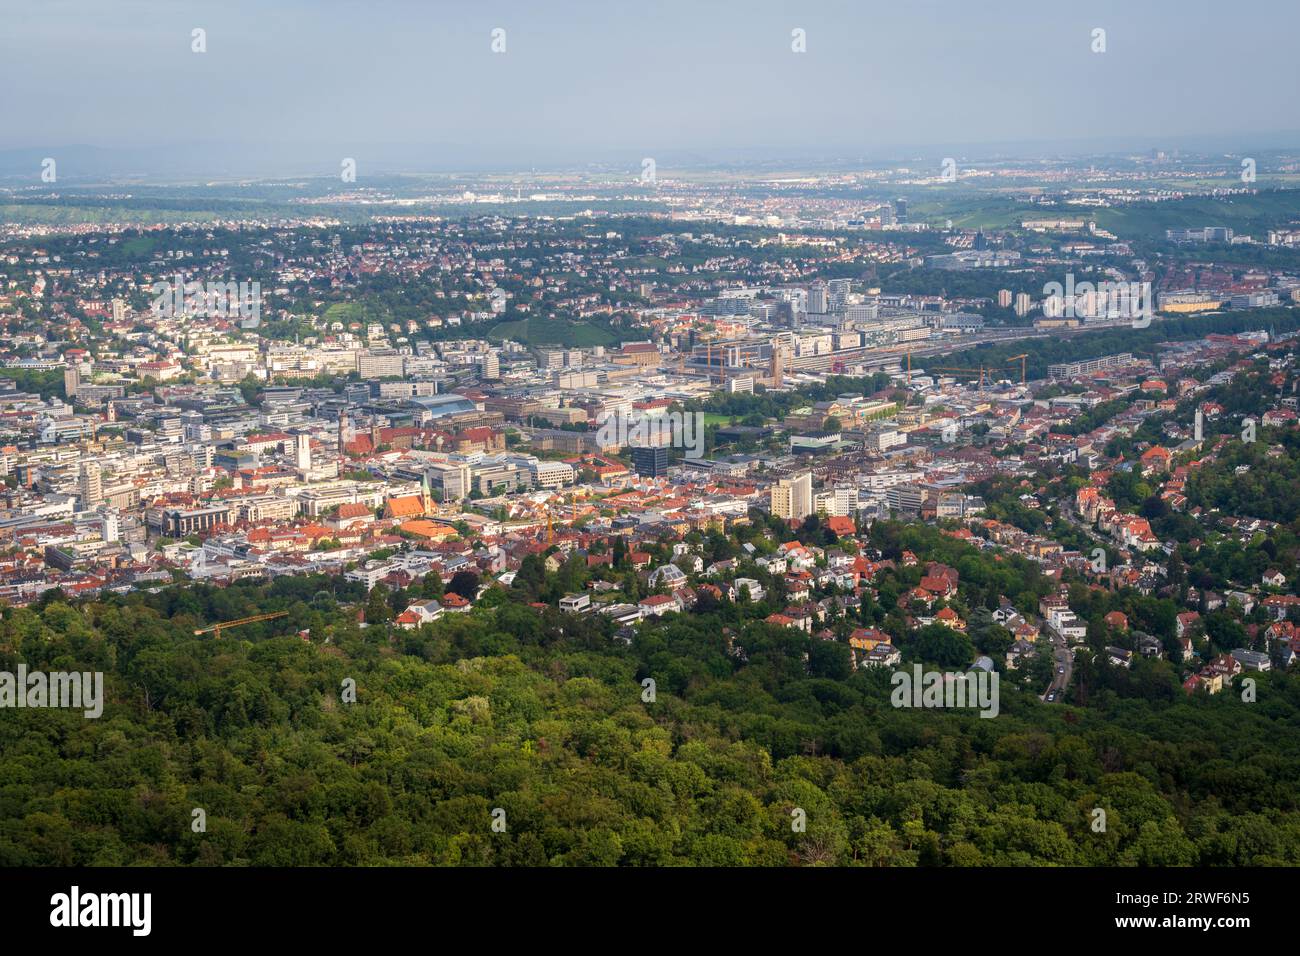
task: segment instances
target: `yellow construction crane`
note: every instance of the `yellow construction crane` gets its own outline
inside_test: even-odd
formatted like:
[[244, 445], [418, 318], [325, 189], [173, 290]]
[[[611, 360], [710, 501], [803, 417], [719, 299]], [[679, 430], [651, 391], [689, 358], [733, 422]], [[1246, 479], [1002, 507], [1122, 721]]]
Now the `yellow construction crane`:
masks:
[[1026, 385], [1026, 365], [1027, 353], [1014, 356], [1010, 357], [1007, 361], [1012, 362], [1019, 360], [1021, 367], [1021, 384]]
[[211, 632], [215, 638], [220, 639], [222, 630], [242, 625], [288, 616], [289, 611], [277, 611], [219, 623], [193, 631], [196, 636]]

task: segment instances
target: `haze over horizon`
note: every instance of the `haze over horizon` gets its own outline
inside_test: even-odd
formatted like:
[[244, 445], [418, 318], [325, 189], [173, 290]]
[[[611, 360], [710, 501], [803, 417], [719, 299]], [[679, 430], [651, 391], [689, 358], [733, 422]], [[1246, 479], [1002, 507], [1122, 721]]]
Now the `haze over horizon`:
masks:
[[[348, 155], [370, 173], [618, 164], [651, 154], [666, 163], [804, 159], [904, 158], [963, 144], [974, 154], [992, 155], [1015, 144], [1031, 155], [1177, 147], [1234, 150], [1300, 145], [1293, 105], [1300, 90], [1300, 65], [1288, 50], [1300, 21], [1300, 7], [1277, 0], [1252, 5], [1249, 16], [1227, 16], [1207, 2], [1093, 3], [1085, 13], [1012, 0], [991, 8], [933, 0], [881, 8], [830, 1], [802, 9], [769, 0], [754, 2], [744, 16], [676, 1], [618, 9], [594, 2], [447, 4], [284, 3], [271, 10], [244, 0], [227, 3], [126, 0], [109, 8], [84, 0], [15, 5], [0, 43], [0, 80], [12, 92], [0, 138], [0, 173], [28, 168], [31, 156], [64, 149], [85, 161], [62, 166], [63, 174], [331, 175]], [[206, 30], [206, 53], [191, 52], [192, 29]], [[806, 53], [792, 52], [792, 29], [806, 30]], [[1094, 28], [1106, 30], [1106, 52], [1092, 52]], [[492, 31], [504, 29], [505, 53], [492, 52]]]

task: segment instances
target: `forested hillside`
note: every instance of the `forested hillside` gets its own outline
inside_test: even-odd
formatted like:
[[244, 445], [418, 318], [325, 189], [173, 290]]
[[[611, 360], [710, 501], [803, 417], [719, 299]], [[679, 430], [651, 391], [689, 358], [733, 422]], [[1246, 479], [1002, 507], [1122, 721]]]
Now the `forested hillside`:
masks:
[[[223, 589], [177, 588], [71, 606], [56, 597], [35, 608], [5, 610], [0, 625], [0, 669], [104, 670], [109, 694], [101, 719], [85, 719], [77, 710], [0, 710], [0, 865], [60, 864], [345, 865], [649, 865], [1300, 864], [1300, 691], [1286, 674], [1259, 674], [1258, 702], [1246, 704], [1235, 695], [1156, 694], [1150, 700], [1098, 686], [1086, 708], [1042, 705], [1033, 691], [1004, 680], [1000, 715], [892, 708], [888, 670], [851, 670], [836, 645], [766, 623], [730, 602], [645, 623], [629, 646], [600, 615], [580, 617], [528, 606], [519, 593], [501, 591], [472, 611], [406, 632], [356, 624], [355, 595], [309, 576]], [[288, 609], [289, 616], [214, 638], [193, 635], [195, 625], [260, 610]], [[968, 556], [962, 577], [977, 577], [983, 557]], [[1091, 829], [1098, 806], [1108, 813], [1105, 833]], [[193, 831], [194, 809], [204, 810], [206, 832]], [[355, 702], [344, 701], [347, 680], [355, 681]]]

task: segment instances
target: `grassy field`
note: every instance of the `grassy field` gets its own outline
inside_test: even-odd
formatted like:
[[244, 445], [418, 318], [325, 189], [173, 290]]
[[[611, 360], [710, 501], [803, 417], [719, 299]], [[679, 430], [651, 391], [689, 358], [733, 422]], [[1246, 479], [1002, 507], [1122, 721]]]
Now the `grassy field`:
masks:
[[123, 244], [123, 250], [131, 256], [143, 258], [152, 255], [158, 244], [157, 240], [150, 236], [140, 236], [126, 240]]
[[344, 323], [359, 322], [364, 320], [364, 310], [360, 303], [354, 302], [341, 302], [332, 304], [325, 311], [323, 319], [328, 322], [340, 322]]
[[728, 426], [731, 422], [733, 416], [717, 413], [705, 412], [704, 417], [705, 425], [713, 425]]

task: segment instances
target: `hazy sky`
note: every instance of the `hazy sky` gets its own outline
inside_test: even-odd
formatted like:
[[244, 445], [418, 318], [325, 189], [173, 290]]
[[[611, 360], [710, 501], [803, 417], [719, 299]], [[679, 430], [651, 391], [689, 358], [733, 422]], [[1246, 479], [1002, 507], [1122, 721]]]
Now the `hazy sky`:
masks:
[[[431, 2], [388, 0], [0, 0], [0, 149], [53, 149], [78, 143], [115, 149], [218, 143], [302, 156], [316, 150], [360, 157], [387, 144], [422, 144], [506, 163], [602, 161], [615, 156], [744, 150], [869, 155], [892, 148], [1109, 138], [1148, 148], [1167, 138], [1300, 130], [1299, 2], [1258, 0], [1232, 4], [1197, 0], [937, 0], [773, 2], [769, 0], [558, 0]], [[191, 53], [191, 29], [206, 29], [207, 53]], [[506, 53], [491, 52], [491, 30], [506, 30]], [[807, 53], [791, 52], [793, 28], [805, 29]], [[1106, 29], [1106, 53], [1091, 52], [1096, 27]]]

